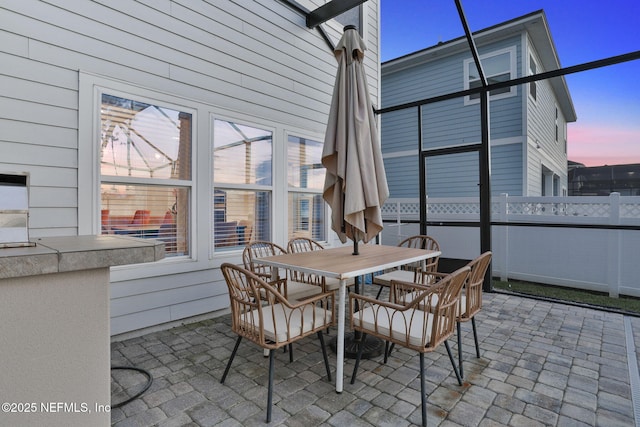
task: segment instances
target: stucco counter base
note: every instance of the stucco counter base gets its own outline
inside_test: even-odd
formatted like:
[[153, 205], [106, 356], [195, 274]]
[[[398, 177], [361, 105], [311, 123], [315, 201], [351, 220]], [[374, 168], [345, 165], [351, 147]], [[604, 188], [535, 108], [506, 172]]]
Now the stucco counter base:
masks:
[[0, 425], [95, 426], [110, 426], [110, 385], [109, 266], [152, 262], [164, 258], [164, 244], [157, 241], [118, 236], [73, 236], [35, 239], [36, 247], [0, 249], [0, 401], [7, 402], [0, 413]]

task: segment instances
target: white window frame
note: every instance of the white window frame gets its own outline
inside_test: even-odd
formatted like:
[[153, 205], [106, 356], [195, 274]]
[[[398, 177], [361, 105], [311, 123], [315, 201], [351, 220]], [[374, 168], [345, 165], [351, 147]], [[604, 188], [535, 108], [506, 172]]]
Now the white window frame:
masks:
[[[198, 154], [197, 133], [199, 108], [197, 103], [174, 95], [141, 87], [130, 83], [114, 80], [92, 73], [80, 72], [79, 85], [79, 122], [78, 129], [79, 135], [78, 164], [78, 235], [99, 235], [101, 227], [100, 207], [101, 203], [100, 186], [102, 182], [100, 168], [100, 122], [101, 118], [100, 107], [103, 93], [165, 107], [192, 114], [191, 180], [189, 185], [181, 180], [163, 180], [163, 184], [190, 188], [190, 205], [191, 213], [188, 231], [189, 255], [169, 257], [157, 262], [138, 265], [124, 265], [111, 268], [112, 282], [156, 275], [184, 272], [192, 270], [198, 254], [196, 224], [198, 204], [198, 188], [197, 184], [198, 168], [196, 161]], [[123, 183], [132, 182], [145, 185], [158, 182], [148, 178], [137, 178], [125, 179], [110, 176], [107, 180], [111, 182]]]
[[[273, 131], [272, 185], [268, 189], [272, 194], [271, 218], [272, 238], [273, 242], [286, 244], [289, 218], [287, 208], [288, 194], [286, 162], [287, 158], [286, 148], [289, 134], [319, 141], [324, 141], [324, 135], [313, 130], [300, 128], [279, 122], [258, 117], [248, 113], [234, 111], [160, 90], [146, 88], [133, 83], [117, 80], [95, 73], [79, 71], [78, 136], [79, 141], [78, 156], [78, 235], [98, 235], [101, 227], [100, 204], [100, 155], [98, 142], [100, 137], [100, 101], [102, 91], [115, 95], [169, 107], [192, 114], [192, 173], [190, 242], [190, 256], [167, 258], [159, 262], [111, 267], [111, 281], [116, 282], [134, 279], [184, 273], [219, 267], [222, 262], [241, 263], [242, 249], [213, 252], [213, 197], [215, 189], [213, 182], [213, 138], [212, 119], [226, 120]], [[328, 208], [325, 204], [327, 222], [326, 234], [331, 244], [336, 242], [330, 228]], [[225, 188], [233, 187], [225, 184]]]
[[[297, 131], [287, 130], [284, 133], [285, 155], [285, 162], [288, 157], [288, 142], [290, 136], [299, 138], [303, 138], [323, 143], [324, 138], [317, 136], [311, 136], [306, 133]], [[288, 183], [288, 177], [285, 173], [284, 179], [286, 191], [286, 205], [288, 208], [288, 198], [290, 193], [316, 194], [323, 195], [323, 189], [298, 188], [289, 186]], [[328, 245], [330, 236], [330, 225], [331, 218], [329, 212], [328, 205], [323, 201], [323, 207], [325, 220], [324, 233], [326, 240], [319, 242]], [[289, 210], [287, 207], [287, 220], [285, 232], [288, 237], [288, 232], [290, 223], [294, 219], [288, 217]]]
[[[533, 81], [529, 83], [529, 87], [527, 91], [529, 97], [533, 102], [537, 102], [538, 92], [537, 82]], [[528, 56], [529, 65], [528, 63], [528, 75], [534, 75], [538, 73], [538, 62], [534, 59], [532, 54], [530, 53]], [[535, 94], [536, 96], [532, 95], [532, 87]], [[534, 69], [531, 68], [536, 68]]]
[[[489, 58], [507, 53], [509, 54], [509, 68], [510, 80], [515, 79], [517, 71], [516, 54], [516, 45], [510, 47], [491, 52], [480, 56], [480, 61]], [[463, 74], [464, 82], [463, 80], [464, 90], [468, 90], [470, 87], [469, 65], [474, 62], [473, 58], [468, 58], [463, 61]], [[517, 86], [511, 86], [508, 92], [506, 92], [494, 95], [490, 95], [489, 100], [495, 100], [502, 99], [518, 95], [517, 94]], [[471, 99], [470, 96], [464, 96], [464, 105], [474, 105], [479, 103], [481, 99]], [[493, 75], [486, 75], [485, 77], [488, 79]]]
[[[271, 240], [274, 241], [277, 227], [275, 207], [276, 205], [276, 171], [277, 153], [276, 146], [278, 142], [278, 128], [273, 123], [269, 124], [244, 117], [238, 117], [222, 115], [215, 112], [210, 112], [209, 117], [210, 126], [209, 141], [211, 157], [209, 162], [211, 166], [210, 181], [211, 191], [209, 196], [210, 200], [209, 229], [211, 232], [208, 237], [209, 241], [209, 257], [213, 258], [219, 255], [224, 255], [241, 252], [244, 248], [238, 248], [234, 250], [220, 250], [216, 251], [215, 246], [214, 214], [213, 210], [214, 206], [213, 200], [216, 189], [248, 191], [256, 192], [263, 191], [271, 193], [271, 202], [270, 221], [272, 233]], [[271, 185], [224, 183], [216, 185], [214, 173], [214, 128], [216, 120], [225, 121], [244, 126], [257, 128], [271, 132], [272, 137], [271, 152]]]

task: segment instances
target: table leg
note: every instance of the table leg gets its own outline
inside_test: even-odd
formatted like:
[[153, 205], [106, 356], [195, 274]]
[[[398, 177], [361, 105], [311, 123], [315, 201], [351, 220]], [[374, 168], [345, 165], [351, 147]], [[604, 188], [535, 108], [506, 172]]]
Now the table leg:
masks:
[[341, 278], [340, 282], [338, 300], [338, 327], [336, 349], [337, 356], [336, 359], [336, 392], [340, 394], [343, 390], [343, 380], [344, 358], [344, 347], [345, 325], [345, 311], [346, 289], [346, 280]]

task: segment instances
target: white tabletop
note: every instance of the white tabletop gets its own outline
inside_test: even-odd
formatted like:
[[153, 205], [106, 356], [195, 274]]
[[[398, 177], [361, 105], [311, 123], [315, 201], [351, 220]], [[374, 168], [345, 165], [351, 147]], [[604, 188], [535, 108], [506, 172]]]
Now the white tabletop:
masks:
[[339, 394], [343, 388], [344, 339], [345, 318], [346, 284], [347, 279], [410, 263], [421, 261], [441, 255], [440, 251], [381, 245], [360, 244], [358, 248], [359, 254], [353, 256], [353, 246], [348, 246], [259, 258], [259, 262], [271, 266], [340, 279], [340, 287], [338, 291], [338, 323], [337, 346], [336, 382], [336, 390]]

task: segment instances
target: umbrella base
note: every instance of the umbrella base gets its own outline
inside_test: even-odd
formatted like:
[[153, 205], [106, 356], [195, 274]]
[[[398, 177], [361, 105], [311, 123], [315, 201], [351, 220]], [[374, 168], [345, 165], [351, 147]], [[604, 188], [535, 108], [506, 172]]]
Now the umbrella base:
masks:
[[[362, 355], [362, 359], [370, 359], [383, 354], [385, 345], [381, 339], [367, 334], [365, 340]], [[357, 356], [358, 348], [363, 334], [354, 332], [345, 333], [344, 344], [344, 358], [355, 359]], [[330, 343], [330, 347], [333, 352], [337, 352], [337, 337], [334, 337]]]

